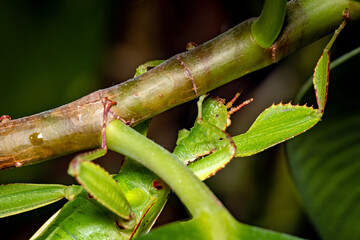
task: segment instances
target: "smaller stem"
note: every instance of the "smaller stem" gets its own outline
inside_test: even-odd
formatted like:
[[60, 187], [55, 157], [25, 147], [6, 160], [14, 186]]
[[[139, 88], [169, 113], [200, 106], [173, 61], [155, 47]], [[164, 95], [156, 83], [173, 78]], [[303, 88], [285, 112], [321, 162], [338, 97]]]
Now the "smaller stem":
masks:
[[274, 43], [278, 36], [282, 28], [286, 10], [286, 0], [265, 0], [264, 6], [260, 16], [251, 26], [251, 32], [253, 37], [257, 44], [264, 48], [268, 48]]
[[166, 182], [178, 196], [188, 209], [193, 217], [198, 217], [204, 213], [210, 214], [213, 212], [218, 212], [215, 210], [226, 211], [221, 204], [207, 186], [197, 178], [189, 168], [188, 168], [172, 154], [159, 145], [139, 133], [118, 120], [113, 120], [106, 128], [106, 138], [108, 148], [112, 150], [125, 155], [139, 162], [151, 170]]
[[343, 22], [341, 24], [335, 31], [332, 37], [326, 46], [323, 52], [326, 53], [330, 51], [330, 49], [338, 36], [342, 30], [343, 30], [346, 25], [348, 20], [349, 20], [349, 14], [350, 14], [348, 9], [345, 9], [342, 15], [344, 18]]

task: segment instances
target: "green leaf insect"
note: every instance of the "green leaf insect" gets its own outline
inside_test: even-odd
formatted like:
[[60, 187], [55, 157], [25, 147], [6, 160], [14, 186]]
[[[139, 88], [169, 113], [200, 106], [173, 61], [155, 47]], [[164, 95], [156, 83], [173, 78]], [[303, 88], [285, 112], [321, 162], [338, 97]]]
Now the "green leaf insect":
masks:
[[[198, 108], [198, 115], [193, 127], [189, 131], [185, 129], [179, 131], [176, 148], [174, 150], [174, 154], [194, 171], [201, 180], [203, 180], [213, 175], [227, 164], [235, 155], [236, 147], [230, 135], [225, 132], [226, 129], [231, 123], [230, 119], [231, 115], [249, 103], [254, 99], [250, 99], [245, 101], [236, 107], [231, 107], [241, 93], [237, 93], [232, 100], [225, 104], [225, 100], [218, 97], [210, 97], [204, 102], [206, 95], [200, 97], [197, 104]], [[201, 161], [196, 161], [201, 157], [205, 158]]]
[[[139, 236], [139, 239], [260, 239], [298, 239], [291, 236], [245, 225], [236, 221], [201, 180], [213, 175], [235, 156], [249, 156], [304, 132], [319, 121], [324, 111], [327, 94], [329, 55], [329, 50], [338, 33], [345, 25], [345, 20], [325, 49], [315, 69], [313, 78], [319, 109], [288, 104], [273, 105], [262, 113], [246, 133], [231, 138], [225, 131], [229, 123], [229, 116], [252, 100], [246, 101], [228, 112], [227, 108], [231, 107], [237, 96], [226, 105], [220, 98], [209, 98], [204, 102], [205, 96], [201, 96], [198, 102], [199, 113], [193, 128], [189, 131], [185, 130], [180, 131], [176, 149], [172, 154], [145, 137], [149, 122], [145, 122], [132, 129], [119, 119], [107, 122], [107, 114], [115, 102], [105, 98], [104, 105], [102, 144], [100, 149], [78, 155], [70, 164], [68, 172], [77, 179], [81, 186], [14, 184], [0, 186], [0, 217], [5, 217], [37, 208], [66, 197], [69, 201], [34, 234], [33, 239], [130, 239]], [[164, 206], [171, 189], [175, 192], [189, 211], [193, 219], [183, 222], [176, 222], [156, 229], [147, 234]], [[113, 176], [92, 161], [106, 154], [108, 148], [128, 157], [119, 174]], [[143, 68], [138, 68], [137, 74], [143, 74], [146, 69], [160, 63], [156, 61], [148, 64]], [[0, 121], [8, 119], [3, 116]]]

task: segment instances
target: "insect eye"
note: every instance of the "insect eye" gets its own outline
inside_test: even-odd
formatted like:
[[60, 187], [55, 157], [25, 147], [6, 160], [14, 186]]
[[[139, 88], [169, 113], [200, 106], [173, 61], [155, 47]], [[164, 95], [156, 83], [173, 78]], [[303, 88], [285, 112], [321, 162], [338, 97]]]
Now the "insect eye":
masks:
[[164, 187], [163, 183], [159, 180], [154, 180], [156, 181], [152, 181], [154, 182], [152, 183], [154, 188], [157, 190], [160, 190], [164, 188]]

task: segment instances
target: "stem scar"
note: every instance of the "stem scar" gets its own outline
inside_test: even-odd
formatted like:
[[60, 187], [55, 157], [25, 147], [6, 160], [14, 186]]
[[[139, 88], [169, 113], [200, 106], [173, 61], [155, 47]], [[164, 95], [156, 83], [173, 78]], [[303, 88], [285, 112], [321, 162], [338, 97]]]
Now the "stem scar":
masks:
[[105, 96], [104, 109], [103, 121], [102, 138], [102, 144], [101, 148], [106, 149], [107, 149], [106, 143], [106, 139], [105, 132], [107, 121], [107, 117], [111, 107], [117, 104], [116, 102], [111, 100], [106, 97]]
[[176, 58], [185, 69], [188, 75], [191, 80], [193, 87], [194, 93], [195, 91], [195, 96], [197, 97], [198, 95], [197, 88], [195, 84], [193, 75], [192, 75], [190, 70], [186, 65], [181, 59], [180, 56], [177, 56]]
[[[102, 92], [101, 90], [99, 93], [99, 95], [102, 100], [101, 99], [103, 106], [104, 104], [104, 108], [103, 125], [103, 129], [105, 129], [106, 128], [107, 118], [107, 114], [112, 114], [110, 115], [116, 119], [121, 121], [127, 125], [132, 125], [130, 124], [134, 123], [134, 119], [131, 119], [131, 121], [127, 121], [116, 114], [112, 111], [111, 112], [111, 107], [117, 104], [117, 102], [111, 100], [107, 97], [103, 97]], [[110, 106], [106, 106], [106, 105], [108, 101], [111, 105]], [[105, 128], [104, 127], [105, 125]]]

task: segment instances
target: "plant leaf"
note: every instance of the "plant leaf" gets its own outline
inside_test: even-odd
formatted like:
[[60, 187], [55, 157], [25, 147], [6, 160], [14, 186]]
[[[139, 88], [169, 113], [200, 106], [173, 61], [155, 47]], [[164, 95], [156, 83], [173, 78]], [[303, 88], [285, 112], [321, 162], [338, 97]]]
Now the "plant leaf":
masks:
[[[341, 59], [341, 65], [336, 63], [331, 65], [338, 66], [331, 71], [328, 105], [321, 123], [310, 132], [302, 135], [286, 143], [290, 167], [307, 211], [316, 228], [324, 239], [360, 239], [360, 208], [358, 204], [360, 200], [360, 193], [359, 189], [360, 181], [360, 163], [359, 159], [360, 153], [360, 114], [359, 109], [360, 101], [357, 88], [351, 87], [349, 79], [357, 75], [357, 70], [360, 60], [360, 47], [352, 53], [350, 60], [345, 62]], [[308, 103], [312, 89], [302, 98]]]
[[119, 227], [115, 224], [117, 217], [115, 214], [109, 211], [93, 199], [89, 199], [85, 191], [73, 200], [66, 203], [62, 209], [58, 212], [31, 238], [32, 240], [59, 239], [74, 239], [76, 235], [76, 239], [128, 239], [129, 233], [119, 231]]
[[0, 185], [0, 218], [9, 216], [13, 215], [34, 209], [50, 204], [59, 200], [65, 197], [65, 190], [67, 187], [63, 185], [53, 184], [9, 184], [5, 185]]
[[160, 227], [152, 231], [148, 234], [140, 236], [137, 240], [164, 240], [168, 239], [177, 240], [190, 240], [195, 239], [199, 240], [218, 239], [222, 239], [235, 240], [239, 239], [244, 240], [292, 240], [301, 239], [286, 234], [280, 233], [251, 226], [234, 221], [233, 221], [231, 225], [222, 224], [226, 229], [226, 235], [216, 236], [212, 235], [215, 231], [212, 230], [218, 226], [214, 225], [210, 226], [204, 224], [209, 221], [205, 221], [200, 218], [182, 222], [177, 222]]
[[295, 136], [305, 131], [315, 125], [320, 119], [321, 113], [311, 107], [287, 104], [280, 104], [276, 105], [273, 105], [260, 114], [259, 116], [247, 132], [243, 134], [233, 137], [233, 139], [237, 147], [236, 156], [239, 157], [249, 156], [259, 152]]
[[329, 60], [330, 56], [329, 52], [324, 52], [326, 53], [323, 53], [318, 61], [314, 71], [313, 80], [313, 85], [314, 85], [317, 98], [317, 102], [319, 110], [323, 112], [325, 107], [327, 96], [328, 81], [329, 75]]

